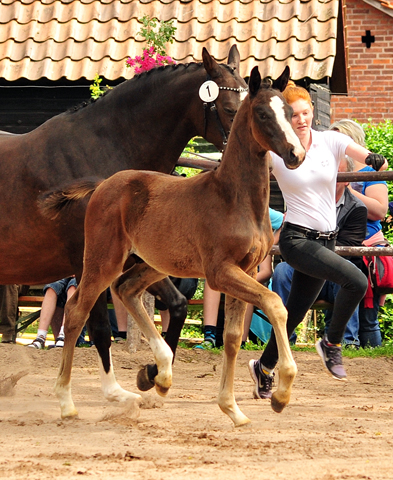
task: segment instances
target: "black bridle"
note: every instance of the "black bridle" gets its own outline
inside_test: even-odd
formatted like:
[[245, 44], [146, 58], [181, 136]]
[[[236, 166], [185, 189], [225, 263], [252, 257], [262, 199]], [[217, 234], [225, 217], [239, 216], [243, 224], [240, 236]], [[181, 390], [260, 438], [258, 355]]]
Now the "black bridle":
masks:
[[[206, 137], [208, 116], [207, 114], [208, 108], [215, 116], [217, 125], [223, 140], [223, 151], [227, 145], [228, 139], [224, 128], [219, 115], [218, 110], [215, 104], [215, 101], [210, 102], [203, 102], [204, 114], [204, 137]], [[218, 86], [219, 90], [225, 90], [234, 91], [240, 93], [247, 92], [249, 88], [237, 87], [239, 88], [231, 87], [224, 87]], [[207, 76], [207, 80], [211, 80], [210, 76]]]

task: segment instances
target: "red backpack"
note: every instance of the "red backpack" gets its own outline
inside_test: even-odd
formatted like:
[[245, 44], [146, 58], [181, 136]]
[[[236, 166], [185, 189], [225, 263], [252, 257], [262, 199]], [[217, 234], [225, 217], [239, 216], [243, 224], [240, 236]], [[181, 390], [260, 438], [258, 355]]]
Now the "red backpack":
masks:
[[[368, 275], [369, 283], [374, 292], [381, 294], [393, 293], [393, 256], [364, 256], [363, 260], [368, 269]], [[389, 246], [388, 242], [386, 246]]]

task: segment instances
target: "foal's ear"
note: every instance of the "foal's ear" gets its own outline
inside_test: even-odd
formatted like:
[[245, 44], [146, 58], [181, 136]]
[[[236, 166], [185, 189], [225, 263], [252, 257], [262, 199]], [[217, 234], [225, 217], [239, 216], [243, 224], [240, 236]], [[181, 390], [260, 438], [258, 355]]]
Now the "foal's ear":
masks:
[[255, 96], [257, 93], [260, 87], [261, 83], [261, 76], [259, 72], [259, 70], [257, 66], [256, 66], [252, 69], [248, 84], [249, 86], [249, 90], [250, 96]]
[[282, 92], [284, 91], [288, 83], [290, 76], [290, 70], [288, 66], [286, 66], [282, 74], [274, 81], [273, 80], [272, 88], [276, 89]]
[[209, 53], [205, 47], [203, 47], [202, 56], [204, 66], [207, 73], [213, 78], [215, 78], [219, 76], [219, 65], [213, 58]]
[[235, 68], [237, 70], [239, 70], [240, 60], [240, 55], [236, 45], [235, 43], [230, 49], [228, 56], [228, 65]]

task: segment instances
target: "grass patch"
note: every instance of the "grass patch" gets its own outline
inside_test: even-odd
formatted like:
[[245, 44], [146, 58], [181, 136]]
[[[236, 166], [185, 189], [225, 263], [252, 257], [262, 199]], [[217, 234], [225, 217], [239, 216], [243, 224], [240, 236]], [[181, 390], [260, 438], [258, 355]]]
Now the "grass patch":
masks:
[[[20, 333], [34, 334], [37, 334], [39, 322], [39, 319], [37, 319], [24, 330]], [[49, 327], [48, 334], [52, 334], [52, 330], [51, 327]]]
[[291, 350], [294, 351], [300, 351], [304, 352], [304, 351], [312, 353], [316, 353], [316, 350], [314, 345], [301, 345], [303, 346], [295, 345], [291, 345]]
[[393, 345], [381, 345], [383, 346], [373, 348], [369, 347], [363, 348], [359, 348], [359, 350], [353, 349], [343, 349], [343, 356], [350, 358], [354, 358], [365, 357], [369, 358], [386, 357], [393, 357]]
[[181, 332], [181, 337], [186, 338], [203, 338], [203, 330], [202, 325], [184, 325], [184, 326]]
[[[371, 347], [357, 349], [343, 349], [343, 357], [352, 358], [368, 358], [389, 357], [393, 357], [393, 345], [383, 345], [380, 347], [371, 348]], [[291, 350], [295, 352], [304, 352], [317, 353], [315, 347], [312, 345], [302, 345], [304, 346], [291, 345]], [[256, 344], [248, 341], [242, 349], [248, 351], [259, 351], [262, 353], [266, 345]], [[215, 348], [209, 349], [212, 353], [219, 354], [223, 353], [223, 347]], [[186, 349], [192, 349], [194, 346], [180, 341], [179, 346]]]

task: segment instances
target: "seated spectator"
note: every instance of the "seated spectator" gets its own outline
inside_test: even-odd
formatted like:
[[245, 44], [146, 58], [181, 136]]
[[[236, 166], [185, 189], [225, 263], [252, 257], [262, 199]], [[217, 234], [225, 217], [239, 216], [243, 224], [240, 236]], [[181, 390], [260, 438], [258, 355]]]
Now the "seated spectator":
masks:
[[[37, 336], [33, 342], [27, 346], [32, 348], [41, 349], [45, 348], [46, 339], [49, 327], [51, 323], [57, 306], [63, 308], [65, 307], [66, 302], [74, 293], [76, 291], [77, 285], [75, 277], [73, 276], [45, 285], [44, 289], [44, 299], [42, 305], [41, 312], [37, 334]], [[63, 322], [59, 333], [55, 341], [54, 347], [61, 348], [64, 346], [64, 314], [63, 316]]]
[[2, 343], [15, 343], [16, 339], [16, 325], [19, 313], [18, 308], [18, 297], [27, 293], [29, 287], [24, 285], [10, 284], [12, 285], [0, 285], [0, 332], [2, 335]]
[[[381, 180], [368, 180], [363, 182], [362, 181], [352, 182], [349, 186], [351, 193], [363, 202], [366, 206], [368, 211], [367, 218], [367, 230], [366, 237], [363, 243], [367, 246], [376, 246], [384, 243], [381, 221], [385, 218], [388, 207], [388, 191], [386, 182]], [[382, 342], [379, 322], [378, 317], [379, 308], [383, 303], [385, 297], [371, 289], [369, 289], [365, 296], [361, 301], [359, 307], [359, 339], [361, 347], [369, 346], [372, 347], [380, 346]], [[331, 124], [330, 129], [346, 134], [361, 146], [365, 146], [365, 135], [361, 126], [352, 120], [344, 119]], [[367, 166], [354, 160], [354, 171], [359, 172], [372, 172], [375, 170], [371, 166]], [[362, 270], [367, 276], [367, 268], [362, 261]], [[367, 294], [371, 292], [370, 296]]]
[[[201, 349], [209, 349], [221, 345], [217, 341], [217, 321], [221, 298], [221, 293], [211, 289], [207, 282], [205, 281], [203, 304], [204, 338], [203, 342], [195, 347]], [[259, 268], [260, 272], [258, 280], [262, 283], [266, 281], [270, 278], [272, 271], [272, 260], [269, 254], [260, 265]], [[271, 224], [274, 231], [278, 230], [281, 226], [283, 221], [283, 214], [270, 208], [269, 207], [269, 212]], [[247, 338], [251, 321], [253, 306], [249, 305], [246, 313], [245, 320], [245, 325], [243, 337], [243, 342]]]

